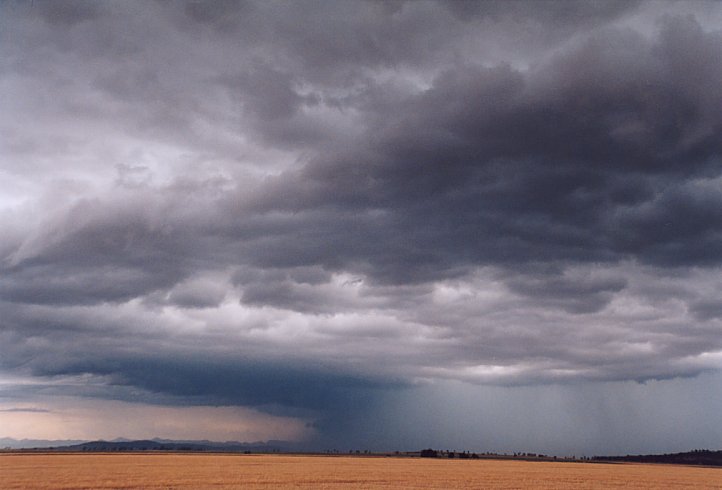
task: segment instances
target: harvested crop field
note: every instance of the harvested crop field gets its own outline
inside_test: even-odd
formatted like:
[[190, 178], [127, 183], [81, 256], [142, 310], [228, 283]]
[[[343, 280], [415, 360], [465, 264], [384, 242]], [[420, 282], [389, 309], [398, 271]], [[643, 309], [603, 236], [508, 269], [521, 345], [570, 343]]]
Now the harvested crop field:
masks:
[[224, 489], [238, 488], [249, 489], [385, 489], [402, 488], [425, 489], [474, 488], [509, 489], [612, 488], [643, 489], [676, 488], [695, 489], [722, 489], [722, 469], [660, 465], [568, 463], [484, 460], [445, 460], [403, 458], [323, 456], [190, 454], [30, 454], [9, 453], [0, 455], [0, 489], [194, 489], [201, 488]]

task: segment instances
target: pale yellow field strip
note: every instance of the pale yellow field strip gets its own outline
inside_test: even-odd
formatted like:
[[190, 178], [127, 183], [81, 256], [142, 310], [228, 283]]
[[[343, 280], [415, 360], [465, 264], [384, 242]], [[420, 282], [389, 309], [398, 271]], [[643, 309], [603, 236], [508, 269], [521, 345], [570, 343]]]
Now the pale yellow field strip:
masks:
[[722, 489], [722, 469], [678, 466], [631, 464], [596, 464], [481, 460], [452, 460], [266, 455], [163, 454], [19, 454], [0, 454], [0, 486], [3, 490], [22, 489], [259, 489], [584, 489]]

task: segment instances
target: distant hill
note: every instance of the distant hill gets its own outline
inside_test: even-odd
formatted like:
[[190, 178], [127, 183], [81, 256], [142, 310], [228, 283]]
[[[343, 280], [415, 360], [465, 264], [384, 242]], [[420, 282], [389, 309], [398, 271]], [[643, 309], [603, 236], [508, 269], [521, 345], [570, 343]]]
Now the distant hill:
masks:
[[207, 441], [178, 441], [158, 439], [146, 440], [127, 441], [123, 440], [107, 441], [94, 441], [56, 447], [52, 450], [59, 451], [99, 452], [144, 451], [182, 451], [205, 452], [281, 452], [285, 450], [284, 442], [280, 441], [273, 441], [266, 443], [219, 442]]
[[722, 450], [715, 451], [707, 450], [693, 450], [693, 451], [669, 454], [647, 455], [606, 456], [596, 457], [592, 459], [599, 461], [641, 462], [644, 463], [661, 463], [672, 464], [693, 465], [722, 466]]
[[295, 449], [295, 444], [286, 441], [246, 442], [229, 441], [223, 442], [204, 440], [173, 440], [156, 438], [149, 440], [134, 440], [119, 438], [109, 441], [100, 440], [94, 441], [72, 440], [47, 440], [0, 438], [0, 449], [23, 450], [79, 451], [104, 452], [131, 451], [170, 451], [223, 452], [287, 452]]

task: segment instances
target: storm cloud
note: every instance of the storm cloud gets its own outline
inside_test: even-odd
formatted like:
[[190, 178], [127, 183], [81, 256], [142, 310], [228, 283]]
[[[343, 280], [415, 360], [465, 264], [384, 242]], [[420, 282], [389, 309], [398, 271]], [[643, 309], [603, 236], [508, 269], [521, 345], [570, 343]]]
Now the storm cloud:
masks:
[[[442, 392], [451, 405], [471, 402], [455, 386], [510, 402], [536, 390], [572, 390], [582, 398], [594, 384], [632, 396], [629, 382], [674, 383], [701, 375], [713, 380], [722, 363], [722, 150], [722, 8], [715, 3], [621, 2], [203, 2], [34, 1], [0, 4], [0, 225], [0, 382], [0, 397], [13, 407], [64, 396], [176, 405], [247, 407], [308, 422], [318, 441], [393, 445], [395, 440], [363, 436], [369, 418], [407, 403], [437, 405]], [[398, 444], [455, 443], [436, 434], [425, 441], [398, 433]], [[607, 439], [592, 447], [610, 451], [634, 447]], [[688, 388], [654, 389], [659, 400]], [[662, 449], [676, 445], [655, 440], [649, 446]], [[560, 451], [583, 446], [556, 442]]]

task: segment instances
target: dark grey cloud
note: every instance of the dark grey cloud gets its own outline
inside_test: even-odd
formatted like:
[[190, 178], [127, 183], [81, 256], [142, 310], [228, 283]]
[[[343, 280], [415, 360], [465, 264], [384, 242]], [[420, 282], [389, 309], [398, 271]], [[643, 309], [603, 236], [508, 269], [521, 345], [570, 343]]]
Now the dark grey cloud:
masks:
[[612, 299], [614, 294], [624, 289], [628, 285], [624, 277], [605, 277], [601, 278], [589, 277], [585, 278], [573, 277], [565, 277], [558, 274], [548, 274], [535, 277], [529, 273], [515, 280], [510, 278], [507, 283], [511, 291], [543, 301], [547, 300], [573, 313], [588, 313], [598, 311], [607, 306]]
[[19, 413], [17, 412], [28, 413], [49, 413], [49, 410], [40, 408], [26, 407], [12, 407], [14, 408], [0, 409], [0, 412]]
[[569, 29], [578, 29], [584, 26], [593, 25], [614, 19], [637, 8], [641, 2], [609, 1], [594, 1], [569, 4], [552, 0], [548, 1], [544, 0], [532, 3], [518, 0], [477, 2], [472, 0], [461, 0], [443, 3], [444, 6], [459, 16], [462, 20], [481, 16], [497, 20], [501, 18], [532, 19], [538, 23], [556, 25]]
[[[714, 192], [704, 200], [695, 195], [694, 179], [713, 180], [719, 175], [717, 127], [720, 123], [708, 111], [708, 97], [719, 97], [715, 75], [695, 79], [709, 90], [697, 93], [685, 85], [670, 38], [680, 37], [690, 44], [683, 49], [709, 56], [705, 63], [714, 65], [720, 54], [719, 34], [703, 34], [695, 21], [667, 21], [657, 42], [652, 45], [631, 32], [608, 31], [561, 55], [547, 65], [525, 74], [509, 68], [462, 68], [442, 75], [431, 88], [398, 107], [346, 154], [319, 157], [297, 174], [283, 175], [272, 191], [297, 198], [264, 200], [267, 205], [281, 210], [336, 207], [357, 212], [387, 212], [369, 224], [389, 231], [363, 230], [361, 234], [383, 239], [376, 258], [364, 250], [358, 259], [378, 263], [379, 274], [385, 274], [386, 254], [397, 254], [388, 262], [404, 264], [404, 271], [427, 266], [440, 272], [452, 265], [447, 262], [478, 263], [516, 262], [559, 260], [605, 261], [633, 257], [642, 262], [666, 263], [715, 261], [714, 234], [706, 239], [707, 231], [717, 229], [714, 218], [704, 211], [718, 195]], [[699, 44], [715, 44], [717, 53], [700, 51]], [[691, 255], [667, 253], [668, 249], [694, 251]]]
[[51, 24], [55, 24], [69, 27], [77, 23], [94, 20], [99, 17], [102, 6], [98, 4], [84, 0], [74, 1], [70, 0], [61, 2], [44, 1], [32, 2], [31, 6], [34, 10], [37, 6], [37, 10], [45, 21]]
[[719, 306], [713, 292], [719, 290], [722, 162], [722, 88], [722, 12], [716, 4], [649, 2], [208, 2], [97, 3], [36, 1], [30, 4], [6, 2], [0, 6], [0, 96], [6, 110], [0, 120], [0, 319], [0, 373], [38, 378], [36, 388], [21, 386], [13, 406], [24, 406], [21, 393], [33, 392], [127, 399], [142, 395], [144, 402], [247, 405], [281, 413], [313, 413], [321, 439], [331, 443], [349, 420], [364, 428], [366, 414], [425, 383], [520, 386], [551, 383], [624, 382], [696, 376], [720, 367]]
[[165, 359], [160, 351], [156, 357], [145, 357], [127, 356], [116, 358], [86, 356], [81, 360], [61, 365], [38, 366], [33, 374], [41, 376], [73, 376], [89, 373], [101, 376], [108, 376], [111, 384], [131, 387], [153, 393], [160, 393], [172, 396], [177, 404], [236, 405], [259, 407], [271, 412], [296, 414], [310, 411], [336, 413], [351, 410], [363, 410], [362, 404], [373, 397], [373, 391], [403, 386], [388, 380], [378, 380], [325, 370], [322, 366], [304, 366], [304, 362], [286, 365], [280, 360], [272, 364], [261, 361], [247, 362], [216, 357], [215, 359], [185, 357], [177, 359]]
[[690, 309], [699, 320], [707, 320], [722, 317], [722, 303], [718, 300], [701, 300], [691, 304]]

